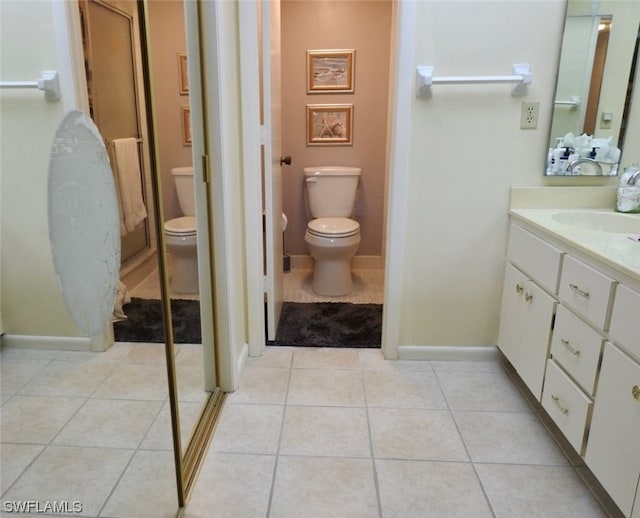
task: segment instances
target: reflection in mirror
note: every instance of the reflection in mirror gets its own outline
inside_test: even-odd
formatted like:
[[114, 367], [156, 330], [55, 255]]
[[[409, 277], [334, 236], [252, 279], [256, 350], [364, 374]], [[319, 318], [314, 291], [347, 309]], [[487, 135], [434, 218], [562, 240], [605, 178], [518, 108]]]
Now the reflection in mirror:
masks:
[[634, 62], [637, 50], [640, 21], [640, 2], [630, 2], [622, 0], [602, 1], [568, 0], [548, 146], [545, 175], [616, 175], [622, 152], [625, 132], [631, 122], [628, 117], [635, 72]]
[[[148, 217], [120, 226], [119, 237], [123, 249], [120, 277], [128, 291], [122, 306], [121, 320], [114, 325], [116, 341], [133, 343], [132, 352], [141, 361], [156, 364], [166, 361], [169, 392], [158, 419], [164, 432], [159, 449], [174, 449], [179, 505], [184, 504], [204, 440], [211, 429], [211, 410], [220, 400], [212, 367], [207, 368], [206, 360], [212, 357], [213, 343], [203, 346], [197, 256], [197, 238], [207, 237], [208, 227], [197, 227], [191, 145], [184, 136], [189, 127], [178, 117], [190, 103], [185, 60], [177, 60], [176, 56], [185, 55], [184, 1], [180, 0], [157, 2], [137, 2], [133, 0], [80, 0], [80, 7], [90, 113], [106, 141], [112, 163], [118, 165], [123, 141], [128, 140], [136, 151], [126, 167], [130, 181], [121, 185], [118, 194], [122, 208], [126, 196], [134, 191], [146, 206]], [[209, 269], [208, 254], [200, 266]]]

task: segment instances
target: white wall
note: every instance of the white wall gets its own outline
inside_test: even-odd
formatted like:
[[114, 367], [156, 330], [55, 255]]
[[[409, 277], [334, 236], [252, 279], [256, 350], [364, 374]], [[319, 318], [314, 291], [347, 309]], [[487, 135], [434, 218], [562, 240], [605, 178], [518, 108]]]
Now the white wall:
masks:
[[540, 102], [538, 130], [520, 130], [521, 98], [511, 97], [509, 85], [434, 86], [432, 99], [413, 98], [412, 109], [405, 262], [403, 274], [400, 345], [486, 346], [496, 344], [500, 300], [505, 257], [510, 185], [516, 184], [542, 185], [546, 146], [564, 10], [563, 1], [422, 1], [417, 3], [415, 55], [415, 65], [434, 65], [434, 75], [477, 75], [510, 74], [513, 63], [531, 63], [534, 80], [526, 100]]
[[[65, 308], [55, 276], [49, 242], [47, 212], [47, 188], [49, 153], [54, 134], [63, 116], [63, 102], [46, 103], [43, 92], [36, 90], [4, 90], [0, 92], [0, 124], [2, 151], [0, 155], [1, 188], [1, 230], [0, 263], [2, 314], [5, 333], [19, 335], [76, 336], [79, 335]], [[0, 46], [2, 53], [0, 64], [0, 77], [4, 80], [36, 80], [43, 70], [55, 70], [64, 66], [57, 61], [52, 2], [4, 1], [0, 2]]]

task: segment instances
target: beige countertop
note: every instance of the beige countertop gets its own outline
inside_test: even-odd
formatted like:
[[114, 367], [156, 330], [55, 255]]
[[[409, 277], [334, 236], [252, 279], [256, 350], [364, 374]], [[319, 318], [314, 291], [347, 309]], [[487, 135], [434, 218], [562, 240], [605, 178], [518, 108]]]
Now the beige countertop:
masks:
[[[560, 221], [557, 215], [561, 213], [590, 212], [619, 214], [612, 209], [602, 208], [511, 208], [509, 213], [512, 218], [527, 224], [538, 230], [546, 233], [561, 242], [580, 251], [640, 282], [640, 242], [629, 237], [640, 237], [640, 214], [627, 214], [624, 219], [629, 219], [624, 232], [619, 233], [593, 229]], [[637, 227], [633, 222], [637, 218]]]

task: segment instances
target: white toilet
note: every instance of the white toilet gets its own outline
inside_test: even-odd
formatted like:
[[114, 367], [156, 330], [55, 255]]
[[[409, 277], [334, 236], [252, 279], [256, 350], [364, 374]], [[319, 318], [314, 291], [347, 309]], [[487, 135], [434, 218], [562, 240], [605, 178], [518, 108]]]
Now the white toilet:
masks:
[[351, 272], [351, 258], [355, 255], [361, 240], [359, 223], [352, 218], [354, 211], [361, 169], [355, 167], [333, 166], [322, 166], [304, 168], [307, 208], [312, 219], [308, 222], [305, 239], [310, 254], [314, 261], [314, 270], [312, 287], [316, 294], [328, 296], [341, 296], [350, 293], [353, 288]]
[[173, 292], [189, 294], [199, 292], [198, 279], [197, 248], [193, 167], [188, 166], [175, 168], [171, 170], [176, 188], [179, 203], [183, 216], [169, 220], [164, 223], [165, 242], [171, 262], [170, 287]]

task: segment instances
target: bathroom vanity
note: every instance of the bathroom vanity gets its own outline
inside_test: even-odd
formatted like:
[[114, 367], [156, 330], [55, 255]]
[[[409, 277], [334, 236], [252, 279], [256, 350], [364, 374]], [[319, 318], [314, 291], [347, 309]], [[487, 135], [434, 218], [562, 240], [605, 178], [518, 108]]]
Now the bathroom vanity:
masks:
[[611, 209], [524, 209], [512, 208], [502, 302], [498, 346], [529, 389], [612, 498], [627, 517], [640, 518], [640, 345], [640, 243], [629, 237], [640, 237], [640, 215], [617, 214]]

